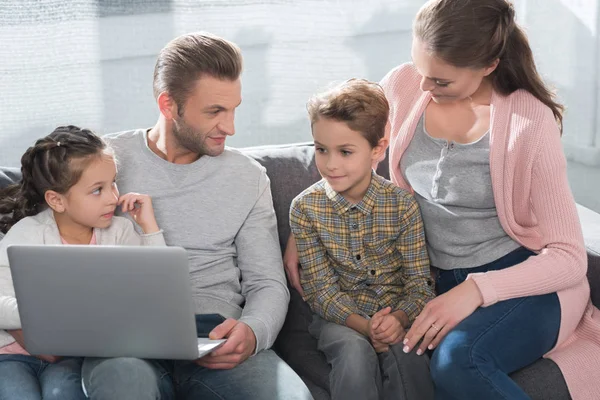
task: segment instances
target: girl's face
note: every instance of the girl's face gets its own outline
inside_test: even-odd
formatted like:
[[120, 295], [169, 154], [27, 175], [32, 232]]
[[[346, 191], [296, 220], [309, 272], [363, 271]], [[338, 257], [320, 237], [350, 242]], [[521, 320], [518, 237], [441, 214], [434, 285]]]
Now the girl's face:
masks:
[[474, 94], [480, 87], [484, 79], [495, 70], [497, 63], [487, 68], [474, 68], [458, 67], [451, 65], [431, 54], [428, 50], [426, 44], [419, 39], [415, 37], [412, 44], [411, 54], [414, 65], [421, 76], [421, 82], [420, 86], [423, 91], [431, 92], [433, 101], [437, 103], [450, 103], [468, 98]]
[[74, 185], [63, 195], [58, 195], [62, 198], [58, 210], [53, 208], [68, 218], [71, 222], [82, 227], [95, 228], [107, 228], [111, 224], [118, 201], [119, 195], [115, 180], [117, 172], [114, 157], [103, 155], [90, 162], [83, 172], [78, 182]]

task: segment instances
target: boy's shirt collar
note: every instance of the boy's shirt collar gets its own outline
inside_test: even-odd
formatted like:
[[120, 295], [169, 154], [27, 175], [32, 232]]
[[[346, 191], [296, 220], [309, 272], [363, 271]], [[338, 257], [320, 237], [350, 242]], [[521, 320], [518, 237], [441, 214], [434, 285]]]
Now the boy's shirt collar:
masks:
[[374, 171], [372, 171], [370, 184], [362, 200], [358, 204], [354, 205], [347, 200], [340, 194], [331, 188], [327, 181], [323, 179], [323, 183], [326, 195], [332, 203], [335, 210], [341, 215], [342, 215], [354, 207], [365, 215], [368, 215], [372, 212], [381, 184], [379, 177]]

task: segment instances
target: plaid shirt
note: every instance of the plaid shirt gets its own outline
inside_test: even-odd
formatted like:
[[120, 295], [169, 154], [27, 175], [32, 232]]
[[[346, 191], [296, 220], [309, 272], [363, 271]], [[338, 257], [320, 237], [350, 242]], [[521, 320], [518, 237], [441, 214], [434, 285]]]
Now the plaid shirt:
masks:
[[416, 200], [410, 193], [373, 173], [370, 186], [360, 204], [353, 205], [329, 186], [325, 180], [321, 180], [298, 195], [292, 203], [290, 213], [290, 225], [296, 239], [302, 271], [301, 281], [306, 300], [314, 311], [326, 320], [344, 325], [347, 318], [354, 313], [368, 318], [384, 307], [391, 306], [393, 311], [400, 310], [404, 311], [412, 323], [424, 306], [434, 295], [430, 282], [429, 264], [422, 220]]

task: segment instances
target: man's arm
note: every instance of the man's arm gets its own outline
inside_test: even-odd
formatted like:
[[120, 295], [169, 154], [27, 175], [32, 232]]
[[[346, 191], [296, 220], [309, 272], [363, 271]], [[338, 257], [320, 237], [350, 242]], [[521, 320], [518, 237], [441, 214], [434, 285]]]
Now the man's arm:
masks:
[[289, 302], [289, 292], [287, 288], [279, 244], [275, 213], [273, 206], [269, 180], [263, 168], [258, 183], [258, 199], [238, 233], [235, 240], [237, 251], [237, 261], [242, 277], [242, 294], [246, 300], [240, 321], [248, 325], [256, 337], [256, 347], [255, 352], [270, 348], [274, 342], [284, 322]]

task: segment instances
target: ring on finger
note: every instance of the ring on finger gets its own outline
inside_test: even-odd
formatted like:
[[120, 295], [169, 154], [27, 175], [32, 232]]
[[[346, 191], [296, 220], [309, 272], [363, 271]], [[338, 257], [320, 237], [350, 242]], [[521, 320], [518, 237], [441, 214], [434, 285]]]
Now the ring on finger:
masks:
[[434, 324], [432, 322], [431, 327], [438, 332], [442, 329], [440, 328], [439, 328]]

